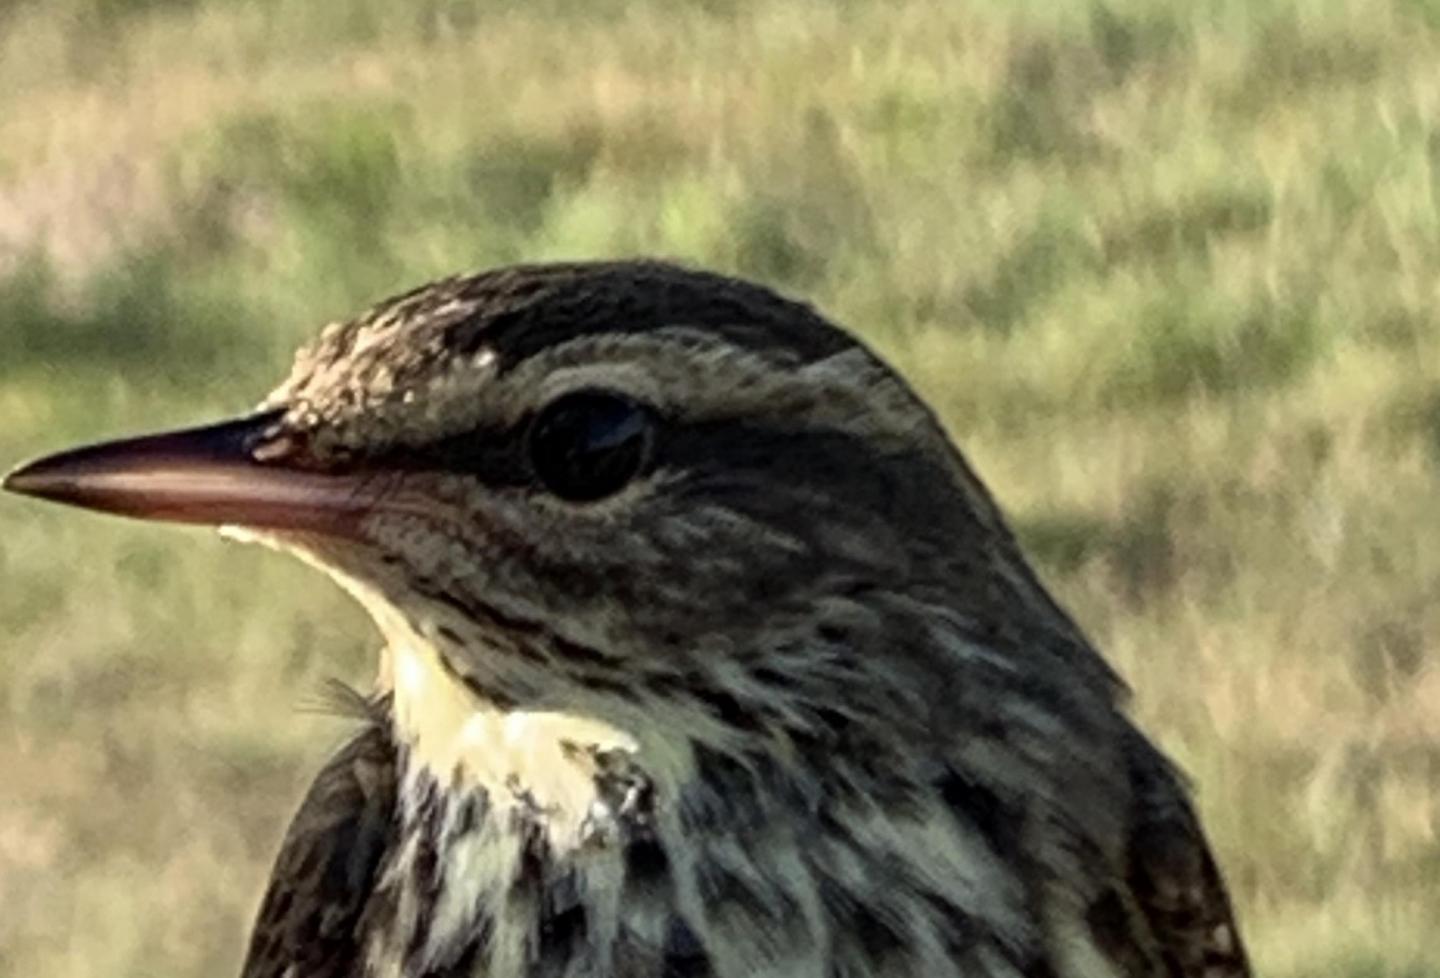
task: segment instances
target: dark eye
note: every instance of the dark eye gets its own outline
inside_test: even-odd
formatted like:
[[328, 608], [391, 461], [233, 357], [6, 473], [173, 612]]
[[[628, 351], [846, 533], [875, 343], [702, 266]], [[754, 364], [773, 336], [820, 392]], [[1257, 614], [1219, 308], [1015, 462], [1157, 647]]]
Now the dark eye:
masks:
[[534, 472], [545, 488], [560, 498], [577, 502], [594, 501], [617, 492], [643, 470], [649, 457], [655, 418], [649, 409], [618, 394], [590, 389], [564, 395], [544, 407], [529, 428], [527, 447]]

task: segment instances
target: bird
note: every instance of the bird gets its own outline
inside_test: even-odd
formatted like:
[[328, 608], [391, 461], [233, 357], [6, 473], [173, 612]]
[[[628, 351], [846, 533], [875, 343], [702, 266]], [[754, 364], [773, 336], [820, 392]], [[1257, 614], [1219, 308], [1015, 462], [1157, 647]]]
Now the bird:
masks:
[[1042, 583], [997, 504], [925, 402], [870, 348], [809, 305], [752, 282], [656, 259], [511, 266], [432, 282], [323, 329], [275, 390], [237, 420], [72, 449], [19, 468], [3, 484], [15, 492], [124, 516], [205, 525], [294, 554], [326, 571], [366, 608], [385, 640], [374, 690], [335, 694], [357, 728], [316, 777], [283, 838], [242, 965], [242, 978], [899, 978], [1241, 978], [1252, 973], [1225, 883], [1197, 815], [1188, 780], [1131, 719], [1127, 686]]

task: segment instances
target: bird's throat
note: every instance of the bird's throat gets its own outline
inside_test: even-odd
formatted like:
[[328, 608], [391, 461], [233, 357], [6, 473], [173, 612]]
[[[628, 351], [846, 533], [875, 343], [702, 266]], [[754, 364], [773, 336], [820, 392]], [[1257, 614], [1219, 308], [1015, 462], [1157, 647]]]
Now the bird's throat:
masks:
[[392, 636], [386, 655], [393, 698], [393, 720], [398, 739], [409, 751], [408, 766], [426, 769], [441, 784], [483, 789], [495, 805], [523, 804], [548, 814], [558, 829], [577, 828], [595, 800], [594, 772], [584, 759], [594, 750], [634, 749], [631, 738], [603, 723], [562, 713], [503, 709], [470, 689], [442, 664], [440, 651], [409, 636]]
[[[293, 534], [277, 534], [227, 528], [229, 536], [287, 551], [326, 572], [366, 609], [385, 638], [377, 686], [392, 693], [391, 713], [396, 742], [404, 747], [406, 781], [429, 779], [446, 790], [469, 793], [482, 792], [491, 811], [520, 807], [545, 821], [551, 845], [560, 850], [579, 843], [582, 825], [595, 802], [596, 789], [593, 766], [586, 761], [597, 752], [637, 749], [633, 738], [603, 722], [562, 712], [507, 709], [467, 684], [456, 669], [447, 667], [441, 650], [393, 602], [383, 588], [356, 574], [352, 568], [370, 563], [332, 542]], [[502, 654], [477, 642], [466, 654], [477, 656]]]

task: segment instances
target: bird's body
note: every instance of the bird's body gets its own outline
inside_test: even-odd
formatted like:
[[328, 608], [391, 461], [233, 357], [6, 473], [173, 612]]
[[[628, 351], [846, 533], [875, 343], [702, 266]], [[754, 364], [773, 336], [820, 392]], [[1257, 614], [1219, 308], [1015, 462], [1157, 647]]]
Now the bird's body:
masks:
[[287, 834], [255, 931], [244, 978], [461, 978], [883, 978], [1227, 978], [1249, 974], [1224, 889], [1178, 775], [1124, 715], [1122, 685], [1033, 575], [991, 500], [917, 397], [868, 351], [806, 307], [749, 284], [654, 262], [512, 268], [426, 286], [325, 332], [249, 426], [131, 447], [121, 465], [93, 450], [20, 472], [16, 488], [113, 510], [235, 525], [325, 567], [369, 608], [387, 639], [378, 692], [356, 737], [323, 771]]

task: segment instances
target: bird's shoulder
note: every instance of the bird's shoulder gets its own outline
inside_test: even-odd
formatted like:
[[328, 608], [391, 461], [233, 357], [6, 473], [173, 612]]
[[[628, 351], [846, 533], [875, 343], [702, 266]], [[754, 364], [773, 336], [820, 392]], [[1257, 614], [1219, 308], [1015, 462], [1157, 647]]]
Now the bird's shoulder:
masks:
[[1135, 731], [1125, 746], [1125, 767], [1129, 782], [1130, 801], [1119, 851], [1122, 864], [1101, 870], [1111, 883], [1098, 889], [1085, 915], [1093, 945], [1118, 973], [1129, 978], [1250, 978], [1252, 972], [1233, 914], [1230, 896], [1194, 809], [1182, 774], [1152, 745]]
[[1231, 899], [1178, 770], [1137, 734], [1128, 754], [1133, 795], [1132, 814], [1126, 848], [1128, 888], [1151, 933], [1158, 955], [1174, 978], [1248, 978], [1252, 973], [1233, 913]]
[[254, 926], [241, 978], [341, 978], [356, 973], [362, 959], [362, 919], [382, 862], [394, 843], [397, 787], [397, 756], [382, 706], [369, 706], [364, 710], [363, 726], [336, 752], [317, 775], [290, 824], [278, 854]]

